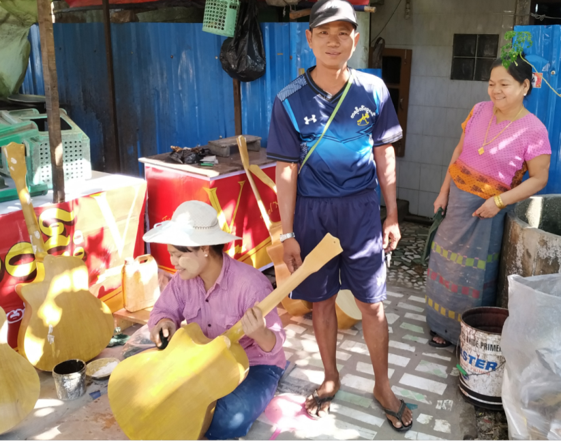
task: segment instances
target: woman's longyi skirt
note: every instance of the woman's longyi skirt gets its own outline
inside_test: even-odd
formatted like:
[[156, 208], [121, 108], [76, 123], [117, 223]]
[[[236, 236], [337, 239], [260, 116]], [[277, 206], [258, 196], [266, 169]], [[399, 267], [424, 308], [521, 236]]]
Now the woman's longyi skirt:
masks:
[[427, 322], [431, 330], [441, 337], [454, 344], [458, 343], [460, 332], [460, 322], [462, 313], [474, 307], [495, 305], [500, 253], [501, 248], [506, 210], [502, 210], [492, 219], [482, 219], [471, 216], [486, 200], [461, 190], [452, 181], [446, 216], [438, 229], [432, 246], [427, 278], [426, 297]]

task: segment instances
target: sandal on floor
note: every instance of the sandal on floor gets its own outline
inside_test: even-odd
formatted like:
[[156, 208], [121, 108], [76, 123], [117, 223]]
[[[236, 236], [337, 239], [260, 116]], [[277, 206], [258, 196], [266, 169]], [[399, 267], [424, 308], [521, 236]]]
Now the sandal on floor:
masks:
[[[317, 407], [315, 414], [310, 413], [310, 411], [306, 408], [305, 410], [309, 417], [315, 420], [318, 420], [322, 418], [319, 414], [320, 411], [324, 412], [329, 415], [330, 411], [330, 405], [331, 401], [335, 398], [335, 395], [325, 397], [321, 398], [319, 397], [317, 389], [313, 391], [312, 397], [314, 400]], [[327, 408], [321, 410], [321, 404], [328, 402], [329, 404]]]
[[403, 425], [399, 428], [395, 426], [390, 418], [386, 416], [386, 417], [392, 428], [398, 432], [405, 432], [411, 429], [413, 425], [413, 421], [411, 421], [411, 424], [407, 426], [404, 423], [402, 419], [404, 411], [407, 407], [406, 403], [401, 399], [401, 405], [397, 413], [392, 411], [388, 409], [383, 408], [383, 412], [398, 419], [398, 421]]
[[[431, 339], [428, 344], [432, 347], [439, 348], [443, 348], [447, 347], [451, 345], [451, 343], [447, 341], [444, 342], [446, 343], [439, 343], [437, 342], [433, 339]], [[433, 337], [438, 335], [434, 334]]]

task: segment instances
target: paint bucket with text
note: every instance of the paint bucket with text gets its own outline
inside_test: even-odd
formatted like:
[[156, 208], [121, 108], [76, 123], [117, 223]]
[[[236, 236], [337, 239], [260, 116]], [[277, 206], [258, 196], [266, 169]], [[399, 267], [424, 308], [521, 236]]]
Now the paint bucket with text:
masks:
[[467, 400], [480, 407], [497, 410], [502, 408], [501, 393], [505, 361], [501, 349], [501, 335], [504, 324], [508, 316], [508, 309], [493, 307], [479, 307], [468, 310], [462, 315], [460, 341], [460, 362], [461, 370], [459, 388]]

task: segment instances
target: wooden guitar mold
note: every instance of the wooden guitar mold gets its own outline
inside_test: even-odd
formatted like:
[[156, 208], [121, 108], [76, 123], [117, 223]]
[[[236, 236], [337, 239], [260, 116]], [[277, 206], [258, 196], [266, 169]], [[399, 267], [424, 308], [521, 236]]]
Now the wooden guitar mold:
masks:
[[84, 262], [78, 257], [66, 256], [53, 256], [46, 253], [39, 227], [26, 184], [25, 148], [22, 144], [11, 143], [3, 148], [9, 166], [11, 175], [15, 183], [38, 266], [42, 267], [33, 283], [17, 285], [16, 291], [25, 304], [25, 309], [18, 335], [18, 350], [37, 368], [44, 371], [52, 371], [55, 365], [69, 359], [79, 359], [88, 361], [97, 356], [108, 344], [113, 334], [113, 319], [110, 309], [100, 300], [91, 294], [88, 289], [88, 271]]
[[[271, 238], [271, 246], [267, 247], [267, 252], [273, 262], [277, 286], [283, 283], [290, 275], [290, 273], [283, 259], [283, 246], [279, 239], [282, 232], [282, 227], [280, 222], [272, 222], [263, 203], [259, 192], [253, 179], [252, 173], [276, 192], [276, 185], [257, 165], [250, 165], [248, 152], [245, 137], [238, 136], [237, 141], [243, 166], [256, 199], [262, 216]], [[302, 300], [297, 300], [286, 297], [281, 302], [284, 309], [292, 316], [301, 316], [309, 313], [312, 309], [312, 303]]]
[[0, 307], [0, 434], [7, 432], [19, 424], [33, 409], [39, 397], [40, 389], [40, 380], [37, 372], [29, 362], [10, 347], [7, 341], [7, 332], [8, 324], [6, 314], [4, 310]]
[[[173, 336], [165, 350], [151, 349], [131, 357], [120, 363], [110, 377], [108, 388], [109, 401], [116, 420], [126, 435], [132, 439], [200, 439], [206, 432], [212, 420], [216, 400], [229, 394], [245, 379], [249, 366], [247, 356], [238, 342], [243, 335], [241, 320], [228, 331], [212, 340], [208, 339], [197, 324], [193, 323], [182, 326]], [[306, 278], [342, 251], [338, 240], [328, 234], [307, 257], [300, 268], [258, 305], [265, 317], [287, 295]]]

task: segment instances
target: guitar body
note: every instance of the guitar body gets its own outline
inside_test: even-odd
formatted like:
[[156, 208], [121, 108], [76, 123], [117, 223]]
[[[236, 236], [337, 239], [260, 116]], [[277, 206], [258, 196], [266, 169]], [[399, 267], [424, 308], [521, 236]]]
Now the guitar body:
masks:
[[165, 350], [152, 349], [123, 360], [112, 373], [108, 386], [108, 395], [112, 411], [122, 430], [130, 439], [201, 439], [211, 423], [216, 401], [234, 391], [245, 378], [249, 368], [249, 363], [244, 350], [237, 342], [230, 341], [226, 336], [219, 336], [212, 340], [208, 339], [197, 324], [191, 323], [180, 328], [173, 336]]
[[32, 283], [17, 285], [16, 291], [26, 306], [18, 334], [18, 350], [37, 368], [44, 371], [51, 371], [58, 363], [71, 359], [78, 359], [88, 361], [97, 356], [108, 344], [113, 334], [113, 319], [110, 309], [100, 300], [88, 291], [88, 269], [79, 257], [47, 255], [37, 219], [26, 184], [26, 172], [25, 147], [21, 144], [11, 143], [3, 147], [4, 156], [10, 165], [10, 173], [17, 189], [26, 225], [34, 252], [37, 266], [37, 276]]
[[7, 432], [19, 424], [33, 409], [39, 397], [40, 389], [40, 382], [39, 377], [36, 371], [28, 361], [9, 346], [7, 342], [7, 331], [8, 323], [4, 310], [0, 307], [0, 434]]
[[108, 344], [113, 334], [113, 319], [110, 309], [100, 300], [91, 294], [88, 289], [88, 272], [86, 266], [79, 257], [46, 255], [43, 261], [45, 274], [43, 280], [19, 286], [16, 290], [25, 304], [25, 309], [18, 335], [18, 348], [21, 354], [25, 356], [33, 366], [44, 371], [50, 371], [60, 362], [76, 358], [87, 361], [97, 356]]

